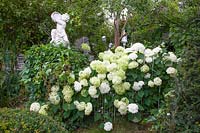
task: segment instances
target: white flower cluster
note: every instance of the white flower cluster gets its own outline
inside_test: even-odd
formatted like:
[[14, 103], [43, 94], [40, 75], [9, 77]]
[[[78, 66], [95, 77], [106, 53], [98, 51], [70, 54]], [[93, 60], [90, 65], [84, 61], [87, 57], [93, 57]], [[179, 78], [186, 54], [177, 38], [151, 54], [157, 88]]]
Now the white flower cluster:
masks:
[[138, 81], [140, 82], [134, 82], [132, 89], [133, 87], [133, 90], [138, 91], [143, 87], [144, 83], [143, 81]]
[[145, 79], [149, 79], [151, 76], [150, 72], [149, 74], [148, 72], [144, 77]]
[[[74, 88], [76, 92], [82, 91], [80, 90], [84, 87], [90, 86], [88, 87], [88, 92], [90, 96], [94, 98], [98, 98], [99, 91], [101, 94], [105, 94], [110, 92], [111, 88], [113, 88], [118, 95], [123, 95], [132, 85], [133, 90], [138, 91], [145, 85], [144, 81], [134, 82], [133, 85], [129, 84], [131, 83], [125, 81], [126, 79], [126, 70], [129, 69], [135, 69], [139, 67], [140, 67], [140, 71], [145, 74], [144, 78], [147, 79], [151, 77], [149, 64], [147, 63], [152, 63], [158, 56], [159, 58], [159, 53], [162, 53], [162, 48], [159, 46], [153, 49], [149, 49], [149, 48], [146, 49], [144, 45], [140, 43], [134, 43], [131, 48], [128, 48], [124, 49], [123, 47], [119, 46], [115, 49], [115, 53], [110, 50], [103, 52], [102, 51], [99, 55], [99, 59], [101, 60], [95, 60], [90, 63], [90, 67], [88, 67], [79, 73], [79, 81], [75, 81], [74, 84]], [[149, 80], [147, 84], [148, 84], [149, 87], [159, 86], [162, 84], [162, 80], [158, 77], [157, 77], [152, 80]], [[170, 51], [165, 58], [175, 62], [176, 58], [174, 54]], [[176, 72], [175, 70], [170, 68], [166, 72], [171, 75], [169, 76], [173, 76], [177, 73]], [[97, 76], [90, 77], [90, 76], [93, 70], [97, 72]], [[138, 54], [142, 54], [142, 56], [140, 55]]]
[[40, 114], [44, 115], [48, 115], [47, 114], [48, 105], [39, 106], [41, 105], [37, 102], [33, 102], [30, 107], [30, 111], [37, 112]]
[[47, 113], [48, 105], [45, 105], [41, 106], [41, 107], [39, 111], [39, 114], [45, 115], [49, 114]]
[[59, 90], [59, 86], [55, 85], [51, 87], [51, 91], [54, 92], [58, 92]]
[[114, 106], [119, 109], [117, 110], [119, 111], [121, 115], [126, 115], [127, 113], [127, 111], [134, 114], [137, 113], [139, 108], [137, 104], [133, 103], [129, 104], [129, 100], [125, 97], [123, 98], [119, 101], [120, 100], [115, 100], [114, 102]]
[[155, 86], [161, 86], [162, 84], [162, 80], [158, 77], [154, 78], [153, 81], [151, 80], [148, 81], [148, 86], [152, 88]]
[[96, 61], [92, 61], [90, 64], [90, 66], [94, 71], [95, 69], [98, 73], [103, 74], [107, 72], [106, 66], [105, 66], [104, 62], [98, 61], [100, 60], [94, 60]]
[[148, 81], [148, 86], [152, 88], [154, 87], [154, 82], [151, 80]]
[[177, 74], [177, 70], [176, 69], [172, 67], [168, 67], [166, 71], [168, 75], [169, 74], [171, 77], [175, 77]]
[[104, 123], [104, 130], [107, 131], [111, 131], [113, 128], [113, 126], [111, 122], [108, 122]]
[[59, 91], [59, 86], [55, 85], [51, 87], [51, 91], [49, 95], [49, 100], [51, 103], [55, 105], [59, 104], [60, 100], [60, 98], [57, 92]]
[[145, 46], [143, 44], [139, 43], [134, 43], [136, 44], [133, 44], [131, 48], [127, 48], [126, 51], [126, 52], [130, 52], [134, 51], [137, 52], [144, 53], [145, 49]]
[[129, 82], [125, 82], [120, 84], [115, 84], [112, 86], [117, 94], [119, 95], [123, 95], [126, 91], [126, 90], [130, 90], [130, 88], [131, 84]]
[[30, 111], [37, 112], [40, 110], [40, 104], [37, 102], [33, 102], [35, 103], [32, 103], [30, 107]]
[[85, 68], [84, 70], [79, 72], [79, 81], [75, 81], [74, 84], [74, 88], [76, 92], [80, 92], [82, 89], [82, 87], [84, 87], [88, 86], [88, 82], [87, 79], [89, 78], [92, 71], [91, 71], [90, 67]]
[[139, 57], [138, 56], [136, 52], [134, 52], [128, 55], [129, 59], [134, 60], [135, 60]]
[[128, 68], [131, 69], [137, 68], [139, 65], [139, 63], [135, 61], [133, 61], [129, 63]]
[[140, 68], [141, 72], [147, 73], [149, 70], [148, 64], [147, 66], [146, 64], [144, 65]]
[[88, 90], [88, 94], [93, 98], [97, 98], [97, 90], [95, 86], [90, 86]]
[[85, 68], [82, 72], [81, 70], [79, 73], [79, 78], [81, 79], [85, 79], [89, 78], [92, 71], [91, 71], [90, 67]]
[[79, 111], [84, 111], [85, 113], [85, 115], [90, 115], [93, 109], [91, 108], [93, 108], [91, 103], [89, 101], [88, 103], [82, 102], [74, 101], [74, 104]]
[[137, 104], [133, 103], [132, 103], [127, 106], [128, 108], [128, 110], [129, 112], [134, 114], [137, 113], [139, 108]]
[[93, 78], [89, 78], [91, 79], [89, 80], [91, 84], [95, 86], [95, 87], [99, 87], [101, 82], [100, 83], [100, 79], [97, 77], [91, 77]]
[[99, 88], [99, 89], [101, 93], [101, 94], [105, 94], [109, 92], [111, 88], [110, 87], [108, 82], [107, 81], [103, 81], [105, 82], [102, 82]]
[[114, 101], [114, 105], [117, 109], [118, 107], [118, 113], [119, 111], [121, 115], [126, 115], [127, 113], [129, 101], [125, 96], [124, 98], [123, 98], [119, 101], [120, 100], [116, 100]]
[[173, 52], [169, 52], [167, 53], [168, 54], [164, 53], [164, 59], [167, 60], [171, 61], [172, 62], [178, 62], [178, 60], [176, 56]]
[[81, 83], [77, 81], [75, 81], [74, 84], [74, 88], [76, 92], [77, 92], [81, 91], [82, 87]]
[[162, 80], [158, 77], [154, 78], [153, 82], [154, 80], [154, 85], [159, 86], [161, 86], [162, 82]]
[[73, 89], [69, 86], [67, 85], [63, 87], [62, 93], [64, 97], [64, 99], [67, 103], [71, 103], [72, 99], [73, 94], [74, 96], [74, 92]]

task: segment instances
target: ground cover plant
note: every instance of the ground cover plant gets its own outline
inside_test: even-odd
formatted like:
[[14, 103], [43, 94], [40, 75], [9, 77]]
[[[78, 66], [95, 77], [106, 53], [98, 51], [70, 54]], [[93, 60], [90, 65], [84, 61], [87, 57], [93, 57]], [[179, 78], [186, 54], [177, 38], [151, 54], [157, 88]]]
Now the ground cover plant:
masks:
[[64, 123], [60, 123], [54, 120], [50, 117], [45, 116], [37, 114], [38, 113], [30, 112], [29, 110], [13, 109], [6, 108], [2, 108], [1, 110], [0, 108], [0, 120], [1, 118], [0, 125], [0, 131], [3, 132], [15, 132], [13, 133], [22, 132], [67, 132], [67, 131], [64, 127]]

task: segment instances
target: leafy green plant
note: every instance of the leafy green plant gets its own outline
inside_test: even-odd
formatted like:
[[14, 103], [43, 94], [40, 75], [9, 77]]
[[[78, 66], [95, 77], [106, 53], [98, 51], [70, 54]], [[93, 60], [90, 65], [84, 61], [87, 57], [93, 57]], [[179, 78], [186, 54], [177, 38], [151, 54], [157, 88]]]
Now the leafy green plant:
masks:
[[183, 59], [182, 57], [182, 62], [179, 67], [180, 75], [175, 81], [176, 81], [173, 87], [173, 91], [169, 92], [165, 97], [166, 105], [161, 108], [156, 118], [155, 124], [153, 128], [162, 132], [164, 131], [169, 132], [198, 132], [200, 129], [199, 110], [200, 105], [199, 102], [200, 101], [199, 96], [200, 92], [199, 87], [200, 89], [199, 82], [199, 76], [198, 74], [200, 71], [199, 61], [197, 59], [199, 58], [198, 53], [199, 55], [199, 46], [188, 44], [190, 46], [183, 48], [185, 49]]
[[[0, 107], [11, 107], [15, 106], [17, 102], [19, 102], [19, 101], [15, 99], [17, 99], [19, 98], [20, 92], [20, 80], [19, 73], [14, 69], [15, 67], [15, 54], [10, 51], [1, 49], [0, 54], [2, 55], [0, 59], [1, 63], [0, 70]], [[11, 102], [13, 101], [17, 101], [16, 103]]]
[[199, 113], [199, 93], [200, 95], [199, 77], [198, 73], [200, 72], [199, 65], [199, 50], [200, 23], [198, 19], [199, 17], [199, 1], [183, 1], [183, 5], [182, 10], [179, 14], [182, 16], [178, 19], [178, 23], [173, 23], [171, 27], [169, 32], [170, 36], [171, 45], [173, 45], [178, 54], [182, 55], [182, 63], [178, 66], [180, 73], [180, 77], [177, 78], [175, 83], [176, 83], [173, 87], [173, 91], [167, 94], [165, 98], [166, 104], [165, 106], [161, 108], [158, 114], [157, 119], [155, 122], [154, 128], [162, 132], [199, 132], [200, 128]]
[[5, 108], [1, 108], [0, 111], [0, 120], [1, 118], [0, 125], [0, 131], [5, 132], [12, 132], [16, 133], [19, 132], [41, 132], [69, 132], [64, 128], [64, 124], [59, 122], [55, 121], [51, 118], [50, 117], [41, 115], [34, 112], [30, 112], [26, 110], [13, 109]]
[[31, 49], [26, 52], [26, 56], [25, 67], [21, 73], [22, 77], [22, 81], [25, 85], [26, 89], [28, 89], [30, 93], [30, 97], [31, 101], [40, 100], [44, 100], [48, 97], [45, 93], [49, 92], [52, 85], [58, 85], [62, 86], [68, 84], [72, 84], [74, 80], [75, 76], [73, 75], [77, 75], [79, 70], [87, 64], [87, 58], [82, 54], [78, 52], [74, 51], [61, 47], [55, 47], [51, 45], [41, 45], [39, 46], [34, 46], [30, 48]]
[[[109, 50], [99, 54], [99, 60], [91, 61], [90, 66], [79, 73], [79, 81], [74, 82], [74, 88], [76, 92], [73, 98], [75, 98], [74, 104], [79, 111], [83, 111], [78, 107], [88, 103], [89, 100], [92, 104], [93, 109], [94, 107], [94, 120], [96, 121], [100, 120], [104, 121], [113, 121], [118, 114], [118, 112], [122, 115], [128, 114], [128, 120], [136, 122], [139, 122], [151, 114], [155, 115], [161, 105], [165, 104], [163, 96], [171, 89], [170, 76], [174, 77], [177, 71], [171, 66], [176, 66], [177, 58], [172, 52], [166, 53], [165, 49], [161, 49], [160, 47], [157, 47], [153, 50], [147, 48], [146, 51], [144, 45], [137, 43], [131, 47], [138, 50], [128, 51], [131, 53], [127, 53], [124, 51], [132, 49], [130, 48], [125, 49], [121, 47], [117, 47], [114, 52]], [[174, 74], [168, 75], [171, 68], [174, 70]], [[133, 106], [135, 107], [135, 111], [130, 111]], [[87, 108], [84, 113], [87, 117]], [[139, 108], [139, 113], [138, 111], [136, 108]], [[144, 49], [143, 53], [141, 49]], [[80, 97], [76, 97], [77, 94]], [[163, 52], [165, 54], [160, 54]], [[81, 100], [81, 96], [83, 97]]]
[[[60, 121], [68, 123], [68, 129], [75, 127], [81, 126], [82, 123], [90, 118], [90, 122], [97, 121], [110, 122], [114, 121], [116, 116], [123, 115], [127, 115], [128, 120], [135, 122], [140, 122], [145, 118], [158, 111], [158, 109], [164, 102], [163, 96], [170, 90], [170, 77], [175, 77], [177, 73], [175, 67], [178, 61], [176, 55], [172, 52], [167, 52], [164, 48], [158, 47], [152, 49], [146, 48], [142, 43], [136, 43], [130, 48], [117, 47], [114, 52], [109, 50], [99, 54], [99, 60], [95, 60], [90, 63], [90, 66], [79, 72], [78, 77], [75, 82], [70, 83], [68, 79], [64, 79], [64, 84], [57, 84], [54, 78], [49, 91], [44, 91], [42, 97], [46, 96], [46, 101], [43, 101], [48, 107], [45, 112], [38, 110], [36, 112], [49, 115]], [[42, 101], [36, 98], [35, 101]], [[110, 125], [108, 130], [112, 129]], [[35, 104], [32, 102], [31, 107]], [[103, 127], [104, 123], [99, 126]]]

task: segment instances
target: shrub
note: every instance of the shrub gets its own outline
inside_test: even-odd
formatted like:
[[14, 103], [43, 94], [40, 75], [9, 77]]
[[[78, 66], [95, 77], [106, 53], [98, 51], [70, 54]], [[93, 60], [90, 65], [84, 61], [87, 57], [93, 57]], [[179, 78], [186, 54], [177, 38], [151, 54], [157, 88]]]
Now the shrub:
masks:
[[129, 121], [139, 122], [150, 115], [155, 113], [162, 104], [165, 104], [162, 97], [171, 89], [171, 77], [176, 77], [177, 71], [175, 68], [178, 61], [176, 55], [172, 52], [167, 52], [165, 48], [157, 47], [153, 49], [145, 48], [143, 44], [137, 43], [130, 48], [125, 49], [122, 47], [117, 47], [114, 52], [109, 50], [99, 54], [99, 60], [92, 61], [88, 67], [81, 71], [79, 73], [78, 77], [74, 83], [68, 83], [61, 85], [56, 85], [52, 86], [50, 91], [45, 93], [49, 100], [45, 102], [48, 106], [48, 110], [43, 114], [47, 114], [57, 119], [70, 124], [75, 127], [85, 119], [93, 117], [90, 121], [113, 121], [117, 115], [127, 115]]
[[51, 118], [50, 117], [41, 115], [34, 112], [30, 112], [26, 110], [12, 109], [7, 108], [4, 108], [0, 109], [0, 131], [9, 132], [38, 132], [36, 133], [45, 132], [67, 132], [67, 130], [65, 130], [64, 125], [55, 121]]
[[156, 118], [155, 124], [153, 128], [160, 131], [161, 132], [199, 132], [200, 130], [200, 119], [199, 115], [200, 107], [200, 97], [199, 99], [200, 91], [200, 85], [199, 83], [200, 77], [198, 73], [200, 72], [200, 63], [197, 59], [197, 61], [192, 61], [199, 58], [199, 52], [200, 48], [197, 46], [192, 46], [194, 47], [189, 46], [189, 48], [187, 48], [184, 56], [183, 61], [179, 67], [180, 75], [181, 76], [176, 79], [176, 83], [173, 87], [173, 90], [166, 94], [165, 97], [166, 105], [159, 109], [159, 112]]
[[199, 115], [200, 109], [200, 97], [199, 99], [200, 91], [200, 83], [199, 85], [200, 77], [199, 75], [200, 71], [200, 63], [199, 59], [200, 49], [199, 44], [200, 38], [199, 40], [200, 32], [200, 21], [198, 20], [199, 16], [199, 5], [200, 5], [199, 1], [193, 0], [195, 1], [183, 1], [183, 5], [182, 12], [178, 14], [182, 16], [178, 23], [174, 24], [170, 29], [170, 40], [176, 51], [178, 53], [182, 56], [182, 62], [179, 67], [180, 77], [176, 78], [176, 83], [173, 87], [173, 91], [168, 93], [165, 98], [166, 102], [166, 106], [160, 109], [159, 113], [155, 122], [154, 128], [162, 132], [200, 132], [200, 119]]
[[66, 84], [72, 84], [74, 81], [75, 76], [73, 75], [77, 75], [80, 69], [86, 65], [87, 59], [84, 55], [78, 52], [74, 51], [61, 47], [55, 47], [51, 45], [42, 45], [40, 46], [34, 46], [30, 48], [31, 49], [27, 51], [25, 55], [25, 67], [21, 74], [22, 74], [22, 81], [25, 85], [25, 87], [29, 90], [30, 94], [30, 100], [32, 101], [37, 99], [38, 100], [45, 100], [49, 91], [53, 84], [54, 85], [58, 85], [62, 86]]

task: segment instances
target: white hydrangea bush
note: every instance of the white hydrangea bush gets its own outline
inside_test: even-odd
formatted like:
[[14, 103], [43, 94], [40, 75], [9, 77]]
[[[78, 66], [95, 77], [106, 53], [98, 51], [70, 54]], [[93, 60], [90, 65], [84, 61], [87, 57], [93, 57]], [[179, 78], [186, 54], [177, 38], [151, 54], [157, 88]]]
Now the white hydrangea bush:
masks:
[[[153, 48], [146, 48], [143, 44], [139, 43], [135, 43], [129, 48], [124, 48], [119, 46], [113, 51], [110, 50], [99, 53], [99, 59], [91, 62], [90, 65], [81, 71], [80, 71], [78, 76], [74, 82], [73, 87], [68, 85], [61, 87], [57, 86], [53, 86], [49, 94], [49, 104], [57, 105], [62, 104], [62, 109], [67, 112], [68, 111], [75, 111], [79, 113], [79, 117], [93, 116], [96, 121], [102, 118], [103, 120], [112, 121], [117, 114], [122, 115], [127, 115], [129, 120], [133, 121], [137, 119], [139, 122], [143, 113], [150, 114], [151, 110], [160, 108], [158, 107], [165, 103], [163, 103], [163, 95], [169, 91], [171, 81], [179, 73], [176, 69], [177, 64], [179, 60], [173, 52], [169, 52], [160, 46]], [[104, 129], [108, 131], [112, 130], [112, 123], [104, 123]], [[32, 110], [39, 110], [37, 109], [31, 109]]]

